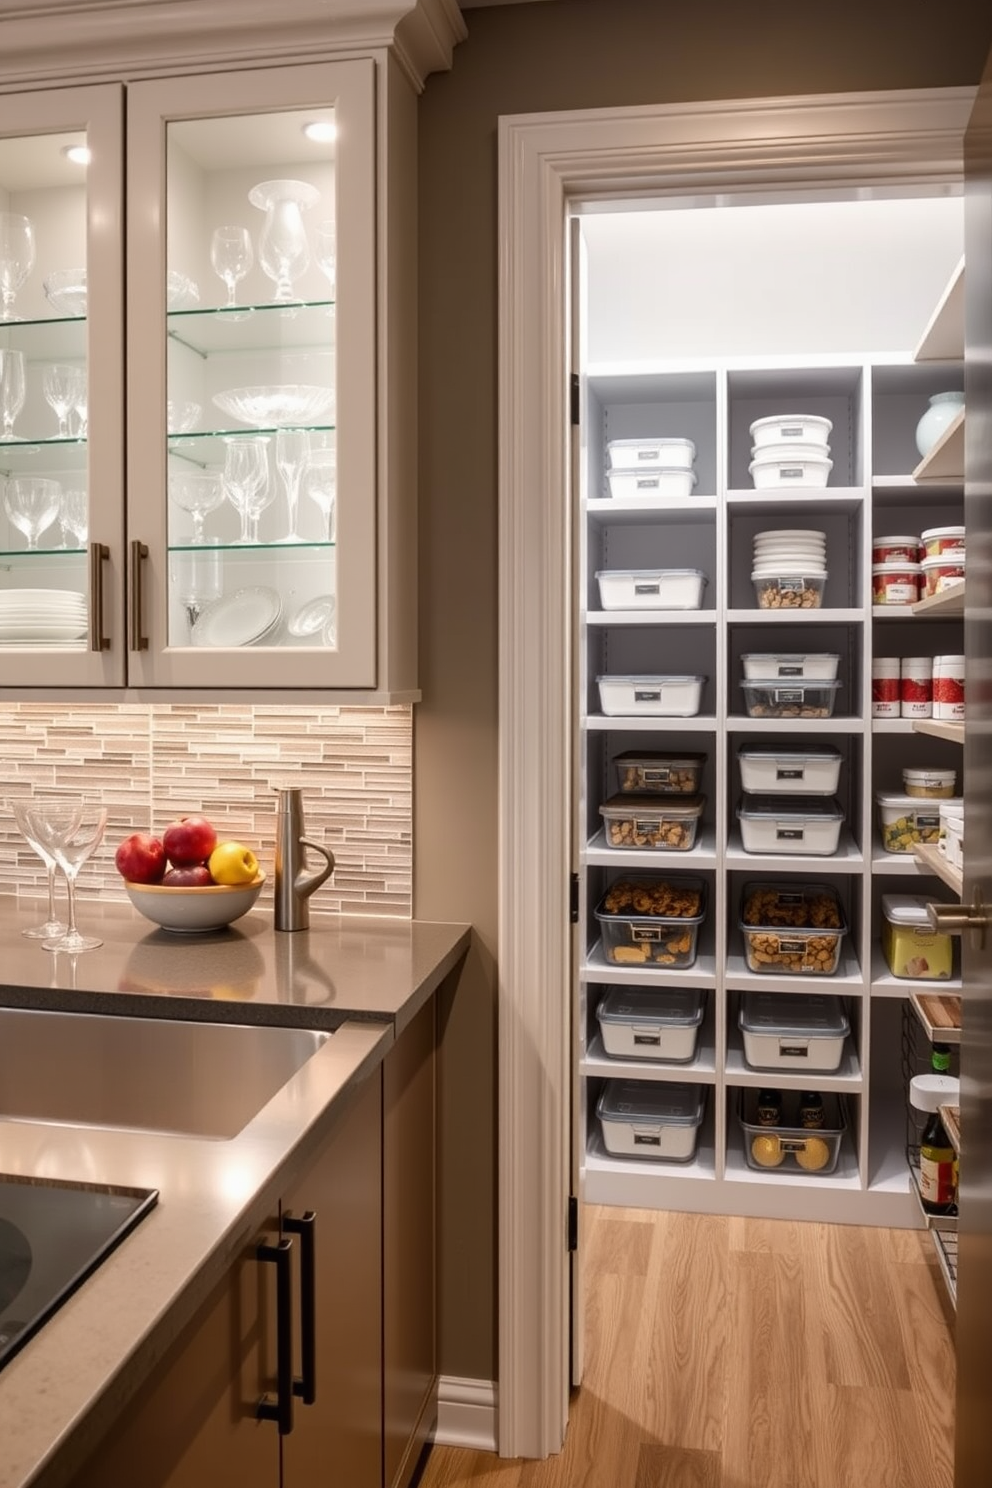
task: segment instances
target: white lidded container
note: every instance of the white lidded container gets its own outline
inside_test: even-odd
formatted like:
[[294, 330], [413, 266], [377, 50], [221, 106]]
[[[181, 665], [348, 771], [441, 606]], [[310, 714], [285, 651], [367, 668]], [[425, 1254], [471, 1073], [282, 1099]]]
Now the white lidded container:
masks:
[[948, 799], [953, 797], [956, 778], [956, 770], [932, 767], [928, 768], [903, 768], [902, 775], [904, 790], [906, 795], [914, 797]]
[[789, 414], [764, 417], [751, 423], [750, 432], [754, 451], [781, 444], [799, 444], [818, 447], [824, 453], [829, 447], [829, 436], [832, 429], [832, 421], [828, 418], [816, 415]]
[[745, 794], [737, 810], [741, 831], [742, 847], [749, 853], [832, 855], [837, 851], [841, 826], [844, 820], [844, 811], [836, 799], [825, 796], [804, 797], [797, 795], [776, 796], [759, 794], [753, 797]]
[[669, 469], [644, 467], [631, 469], [609, 470], [608, 477], [611, 498], [616, 499], [639, 498], [681, 500], [691, 496], [698, 478], [693, 470]]
[[701, 1085], [658, 1081], [608, 1080], [597, 1102], [596, 1110], [607, 1152], [615, 1156], [628, 1156], [650, 1160], [689, 1162], [694, 1157], [705, 1104], [705, 1087]]
[[700, 990], [657, 987], [628, 988], [613, 985], [601, 997], [596, 1010], [604, 1050], [610, 1057], [653, 1060], [669, 1063], [689, 1063], [695, 1058], [698, 1033], [704, 1014], [704, 994]]
[[615, 471], [649, 467], [672, 470], [691, 471], [696, 455], [696, 447], [692, 439], [677, 437], [615, 439], [608, 442], [607, 448], [610, 470]]
[[746, 653], [741, 657], [745, 680], [798, 677], [808, 679], [836, 679], [840, 655], [833, 653]]
[[956, 526], [939, 526], [924, 530], [920, 539], [924, 549], [924, 556], [937, 556], [948, 550], [963, 550], [966, 542], [966, 534], [964, 525]]
[[966, 572], [966, 556], [962, 549], [944, 551], [937, 555], [925, 557], [921, 564], [923, 579], [924, 597], [930, 597], [943, 592], [951, 586], [964, 580]]
[[741, 997], [739, 1024], [743, 1037], [745, 1059], [752, 1068], [763, 1070], [783, 1070], [825, 1073], [836, 1071], [840, 1066], [845, 1041], [851, 1029], [840, 997], [830, 994], [784, 993], [746, 990]]
[[671, 716], [686, 717], [698, 715], [704, 677], [697, 675], [638, 675], [634, 676], [598, 676], [597, 681], [603, 713], [610, 716]]
[[883, 850], [893, 853], [911, 853], [917, 844], [938, 844], [940, 822], [940, 802], [895, 792], [877, 791], [876, 796]]
[[833, 746], [787, 747], [745, 745], [738, 752], [742, 788], [748, 793], [767, 794], [832, 795], [838, 788], [842, 756]]
[[827, 485], [833, 463], [825, 454], [821, 446], [807, 444], [797, 444], [786, 448], [770, 446], [757, 452], [748, 467], [755, 489], [808, 487], [821, 488]]
[[693, 610], [700, 608], [707, 577], [701, 570], [695, 569], [611, 570], [596, 572], [602, 610], [642, 609], [670, 609]]

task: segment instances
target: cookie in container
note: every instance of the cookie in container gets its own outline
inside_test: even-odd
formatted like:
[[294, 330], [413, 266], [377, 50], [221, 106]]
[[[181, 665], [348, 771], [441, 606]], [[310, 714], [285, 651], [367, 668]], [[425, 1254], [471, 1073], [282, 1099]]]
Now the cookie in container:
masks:
[[682, 874], [672, 874], [664, 876], [628, 875], [612, 884], [597, 906], [595, 915], [599, 924], [603, 954], [606, 961], [617, 966], [649, 966], [655, 969], [681, 970], [691, 966], [696, 958], [699, 925], [703, 922], [706, 906], [706, 885], [702, 879]]
[[741, 682], [747, 716], [754, 718], [816, 719], [828, 718], [833, 715], [836, 695], [842, 684], [836, 680], [820, 680], [771, 678], [760, 680], [745, 680]]
[[747, 967], [751, 972], [799, 975], [830, 975], [836, 972], [847, 927], [837, 891], [825, 884], [795, 880], [772, 882], [753, 881], [745, 884], [742, 892], [740, 921]]
[[622, 793], [611, 797], [600, 806], [606, 844], [613, 848], [629, 850], [689, 851], [695, 844], [698, 827], [705, 805], [705, 798], [701, 796], [682, 796], [638, 795]]
[[627, 1080], [608, 1080], [597, 1101], [596, 1112], [600, 1122], [604, 1146], [610, 1155], [676, 1162], [688, 1162], [694, 1158], [705, 1105], [706, 1087], [696, 1084]]

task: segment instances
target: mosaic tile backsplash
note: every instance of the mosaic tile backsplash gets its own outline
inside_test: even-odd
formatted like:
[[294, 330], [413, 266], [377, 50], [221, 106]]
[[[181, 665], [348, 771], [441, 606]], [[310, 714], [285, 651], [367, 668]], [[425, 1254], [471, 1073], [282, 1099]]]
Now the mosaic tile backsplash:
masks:
[[0, 893], [40, 899], [48, 894], [45, 867], [16, 831], [8, 802], [13, 798], [73, 794], [109, 806], [105, 841], [81, 871], [77, 891], [80, 901], [103, 894], [128, 902], [113, 860], [116, 845], [133, 831], [160, 831], [179, 814], [202, 813], [214, 823], [221, 837], [250, 844], [271, 879], [274, 862], [276, 789], [289, 786], [302, 787], [307, 835], [332, 848], [336, 871], [310, 902], [311, 912], [369, 913], [409, 917], [412, 911], [412, 710], [408, 707], [296, 707], [177, 704], [65, 704], [0, 703]]

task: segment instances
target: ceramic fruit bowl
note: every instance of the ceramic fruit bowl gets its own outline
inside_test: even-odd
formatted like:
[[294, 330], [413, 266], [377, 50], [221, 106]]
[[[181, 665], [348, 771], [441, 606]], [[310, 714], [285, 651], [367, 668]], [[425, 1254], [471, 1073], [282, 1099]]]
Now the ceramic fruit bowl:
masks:
[[242, 885], [169, 886], [133, 883], [126, 880], [124, 885], [131, 903], [148, 919], [168, 931], [183, 934], [204, 932], [225, 927], [246, 914], [257, 900], [265, 881], [265, 873], [260, 873], [252, 883]]

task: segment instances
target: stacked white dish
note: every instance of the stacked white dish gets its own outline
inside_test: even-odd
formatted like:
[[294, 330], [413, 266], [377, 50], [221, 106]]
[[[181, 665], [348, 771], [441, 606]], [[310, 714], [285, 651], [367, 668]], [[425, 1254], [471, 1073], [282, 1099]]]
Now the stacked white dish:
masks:
[[0, 647], [22, 646], [63, 648], [85, 637], [88, 624], [88, 610], [86, 596], [80, 592], [48, 589], [7, 589], [0, 592]]
[[829, 435], [832, 429], [832, 420], [818, 415], [777, 415], [756, 420], [750, 426], [752, 441], [752, 459], [749, 469], [755, 489], [763, 489], [826, 486], [833, 463], [829, 456]]
[[819, 606], [827, 576], [826, 557], [826, 533], [811, 529], [775, 529], [757, 533], [753, 541], [752, 577], [759, 606], [763, 608], [795, 607], [810, 608]]
[[663, 437], [652, 439], [617, 439], [609, 441], [607, 448], [609, 463], [607, 474], [612, 499], [623, 499], [628, 497], [682, 499], [690, 496], [697, 482], [694, 468], [696, 448], [692, 439], [677, 437]]

